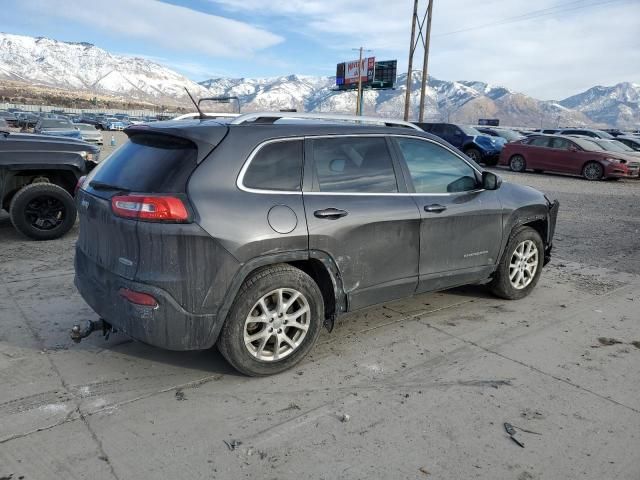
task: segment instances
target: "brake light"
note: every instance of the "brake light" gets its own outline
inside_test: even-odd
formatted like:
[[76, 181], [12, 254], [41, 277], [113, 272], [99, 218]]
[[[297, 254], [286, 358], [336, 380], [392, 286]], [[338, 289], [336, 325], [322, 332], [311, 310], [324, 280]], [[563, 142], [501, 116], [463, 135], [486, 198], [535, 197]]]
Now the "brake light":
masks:
[[113, 196], [111, 202], [113, 213], [121, 217], [150, 221], [171, 222], [187, 222], [190, 217], [184, 203], [180, 198], [171, 196], [131, 195]]
[[74, 196], [80, 190], [84, 183], [86, 179], [86, 176], [81, 176], [78, 180], [74, 190]]
[[158, 306], [157, 300], [152, 296], [148, 294], [131, 290], [126, 288], [120, 288], [119, 292], [120, 296], [121, 296], [130, 302], [139, 305], [146, 306], [154, 308]]

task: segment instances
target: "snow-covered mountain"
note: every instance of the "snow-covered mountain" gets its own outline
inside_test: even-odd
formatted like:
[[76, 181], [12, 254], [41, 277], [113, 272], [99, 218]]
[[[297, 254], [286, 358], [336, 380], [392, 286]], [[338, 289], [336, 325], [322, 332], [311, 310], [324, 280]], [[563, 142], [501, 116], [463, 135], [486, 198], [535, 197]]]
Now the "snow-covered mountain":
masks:
[[[425, 118], [429, 120], [439, 120], [466, 123], [476, 123], [479, 118], [499, 118], [504, 125], [550, 126], [565, 125], [588, 125], [592, 123], [583, 113], [565, 107], [555, 102], [538, 100], [502, 87], [476, 81], [444, 81], [429, 77], [425, 95]], [[258, 79], [243, 79], [216, 78], [199, 83], [217, 96], [239, 96], [243, 111], [266, 110], [290, 108], [307, 111], [351, 113], [355, 112], [356, 96], [355, 91], [341, 92], [333, 90], [336, 77], [312, 77], [291, 75], [287, 76]], [[366, 90], [364, 96], [364, 113], [392, 117], [403, 117], [407, 74], [398, 75], [397, 89], [380, 91]], [[418, 118], [421, 72], [412, 74], [411, 118]]]
[[596, 122], [612, 125], [627, 126], [640, 126], [640, 84], [627, 82], [622, 82], [611, 87], [597, 86], [589, 89], [582, 93], [567, 98], [559, 102], [565, 107], [578, 110], [584, 113], [591, 119]]
[[[71, 43], [48, 39], [0, 33], [0, 81], [9, 80], [26, 85], [57, 88], [72, 92], [108, 95], [127, 101], [137, 100], [156, 104], [190, 106], [185, 87], [196, 97], [234, 95], [240, 97], [243, 111], [292, 109], [351, 113], [355, 112], [356, 96], [354, 91], [342, 92], [334, 91], [335, 77], [318, 77], [298, 75], [254, 79], [215, 78], [198, 83], [164, 66], [143, 58], [115, 55], [89, 43]], [[640, 85], [623, 82], [613, 87], [596, 87], [561, 101], [541, 101], [501, 86], [492, 85], [479, 81], [442, 81], [429, 76], [425, 105], [425, 119], [475, 123], [480, 118], [499, 118], [504, 125], [546, 127], [576, 125], [605, 125], [636, 128], [640, 122]], [[396, 90], [379, 91], [367, 90], [364, 95], [364, 113], [393, 117], [403, 117], [407, 74], [398, 75]], [[411, 118], [418, 118], [421, 73], [415, 71], [412, 76]], [[217, 105], [203, 107], [208, 110], [227, 108]]]
[[34, 85], [55, 87], [100, 94], [125, 95], [137, 100], [155, 101], [159, 103], [185, 98], [185, 86], [195, 95], [206, 95], [206, 90], [198, 84], [166, 67], [142, 58], [114, 55], [89, 43], [70, 43], [40, 37], [36, 38], [32, 37], [0, 33], [0, 79], [23, 81]]

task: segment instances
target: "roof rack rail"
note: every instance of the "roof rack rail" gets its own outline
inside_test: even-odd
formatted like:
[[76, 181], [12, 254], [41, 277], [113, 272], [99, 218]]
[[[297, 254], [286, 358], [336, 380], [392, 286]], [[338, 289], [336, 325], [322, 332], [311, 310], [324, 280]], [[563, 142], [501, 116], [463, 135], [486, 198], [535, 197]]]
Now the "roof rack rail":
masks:
[[418, 126], [406, 121], [387, 118], [338, 114], [311, 113], [295, 112], [253, 112], [240, 115], [230, 122], [231, 125], [237, 125], [250, 122], [269, 123], [273, 123], [280, 119], [298, 119], [321, 120], [351, 122], [365, 124], [370, 124], [393, 127], [393, 126], [409, 128], [422, 131]]

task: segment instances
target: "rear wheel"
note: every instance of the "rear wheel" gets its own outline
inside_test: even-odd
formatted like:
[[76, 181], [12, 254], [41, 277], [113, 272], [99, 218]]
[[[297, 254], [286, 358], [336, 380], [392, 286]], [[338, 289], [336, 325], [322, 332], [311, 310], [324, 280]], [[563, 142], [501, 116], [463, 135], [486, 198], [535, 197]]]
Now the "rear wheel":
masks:
[[73, 198], [67, 191], [58, 185], [43, 182], [39, 182], [25, 186], [15, 194], [11, 202], [9, 210], [11, 220], [14, 226], [18, 231], [26, 236], [36, 240], [49, 240], [58, 238], [67, 233], [74, 225], [77, 213]]
[[224, 325], [217, 344], [220, 351], [233, 367], [248, 376], [265, 376], [281, 372], [294, 366], [311, 350], [319, 335], [324, 319], [324, 305], [322, 295], [315, 281], [301, 270], [288, 265], [278, 265], [265, 268], [258, 271], [245, 281], [236, 298]]
[[590, 181], [597, 181], [602, 179], [604, 175], [604, 169], [600, 163], [593, 161], [594, 162], [589, 162], [583, 167], [582, 174], [584, 178]]
[[519, 299], [528, 295], [535, 287], [540, 277], [544, 259], [544, 244], [538, 232], [530, 227], [520, 227], [513, 232], [502, 257], [499, 266], [489, 287], [496, 296], [511, 300]]
[[467, 156], [477, 163], [481, 163], [482, 157], [481, 153], [478, 149], [474, 148], [469, 148], [464, 151], [464, 152]]
[[523, 156], [521, 155], [514, 155], [510, 158], [509, 162], [509, 166], [512, 171], [517, 172], [524, 172], [526, 169], [526, 162]]

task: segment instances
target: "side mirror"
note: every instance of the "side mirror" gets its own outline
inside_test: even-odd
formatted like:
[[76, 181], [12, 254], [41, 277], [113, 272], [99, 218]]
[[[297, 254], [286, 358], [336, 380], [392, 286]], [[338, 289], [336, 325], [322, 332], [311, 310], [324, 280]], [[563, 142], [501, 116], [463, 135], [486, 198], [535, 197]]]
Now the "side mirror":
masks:
[[482, 174], [482, 187], [486, 190], [496, 190], [500, 187], [502, 183], [502, 179], [497, 175], [491, 172], [485, 171]]

